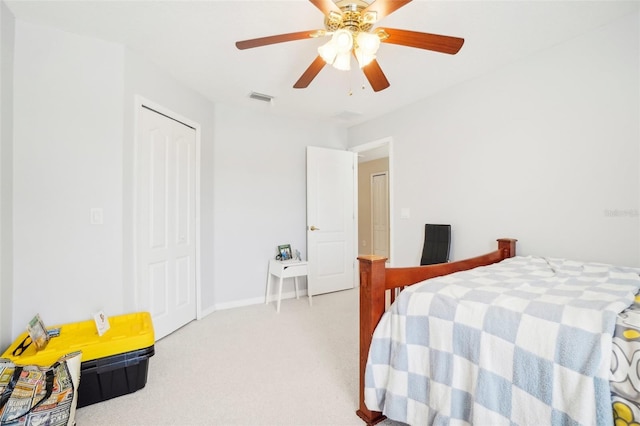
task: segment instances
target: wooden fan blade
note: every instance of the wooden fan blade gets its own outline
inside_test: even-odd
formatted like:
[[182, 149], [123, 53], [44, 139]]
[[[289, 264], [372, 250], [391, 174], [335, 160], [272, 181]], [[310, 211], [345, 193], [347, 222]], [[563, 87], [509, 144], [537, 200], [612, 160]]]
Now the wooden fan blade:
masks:
[[411, 2], [411, 0], [375, 0], [371, 5], [364, 9], [362, 13], [368, 12], [369, 11], [373, 12], [375, 11], [377, 15], [376, 20], [378, 21], [392, 13], [398, 9], [402, 7]]
[[375, 92], [383, 90], [391, 86], [376, 59], [374, 60], [364, 67], [363, 66], [362, 70], [372, 87]]
[[236, 47], [241, 50], [279, 43], [311, 38], [313, 34], [317, 32], [317, 30], [311, 30], [309, 31], [304, 31], [292, 33], [283, 34], [240, 41], [236, 42]]
[[312, 4], [318, 8], [324, 15], [328, 15], [332, 11], [340, 11], [339, 9], [332, 0], [309, 0]]
[[317, 57], [311, 64], [294, 85], [293, 88], [306, 88], [318, 74], [326, 64], [326, 63], [321, 56], [317, 56]]
[[464, 43], [464, 39], [456, 37], [425, 33], [399, 29], [385, 28], [379, 28], [384, 31], [390, 36], [386, 39], [382, 40], [382, 42], [418, 48], [449, 54], [456, 54], [460, 49]]

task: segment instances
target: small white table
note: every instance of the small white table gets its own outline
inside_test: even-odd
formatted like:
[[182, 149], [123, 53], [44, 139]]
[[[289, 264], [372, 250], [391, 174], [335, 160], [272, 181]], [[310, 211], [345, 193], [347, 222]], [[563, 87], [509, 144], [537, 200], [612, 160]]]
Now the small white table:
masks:
[[[298, 277], [303, 276], [308, 276], [308, 265], [307, 261], [298, 260], [278, 261], [280, 260], [270, 259], [269, 266], [265, 304], [268, 304], [273, 276], [279, 277], [279, 284], [277, 300], [277, 312], [280, 312], [280, 307], [283, 279], [286, 278], [294, 278], [295, 291], [296, 295], [296, 299], [299, 299], [298, 288]], [[309, 301], [310, 307], [312, 304], [311, 293], [308, 288]]]

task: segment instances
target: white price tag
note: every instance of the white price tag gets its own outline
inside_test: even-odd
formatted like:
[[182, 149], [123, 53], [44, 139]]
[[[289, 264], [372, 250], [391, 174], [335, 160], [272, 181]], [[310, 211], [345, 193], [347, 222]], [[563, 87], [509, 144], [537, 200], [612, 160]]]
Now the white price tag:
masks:
[[100, 311], [94, 315], [94, 320], [96, 325], [97, 331], [99, 336], [101, 336], [109, 330], [110, 326], [108, 318], [104, 312]]

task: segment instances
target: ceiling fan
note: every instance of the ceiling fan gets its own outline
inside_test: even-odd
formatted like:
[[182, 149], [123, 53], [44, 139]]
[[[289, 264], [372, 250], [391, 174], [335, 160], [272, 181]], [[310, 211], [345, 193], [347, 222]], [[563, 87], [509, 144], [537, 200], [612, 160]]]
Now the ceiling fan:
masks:
[[464, 39], [455, 37], [390, 28], [373, 28], [374, 24], [386, 16], [409, 3], [411, 0], [308, 0], [325, 15], [324, 23], [325, 29], [275, 35], [236, 42], [236, 47], [241, 50], [279, 43], [304, 39], [331, 36], [330, 40], [318, 49], [318, 55], [294, 85], [293, 88], [306, 88], [327, 63], [341, 70], [349, 70], [352, 54], [375, 92], [388, 88], [390, 84], [376, 59], [376, 52], [381, 42], [406, 46], [450, 54], [456, 54], [464, 44]]

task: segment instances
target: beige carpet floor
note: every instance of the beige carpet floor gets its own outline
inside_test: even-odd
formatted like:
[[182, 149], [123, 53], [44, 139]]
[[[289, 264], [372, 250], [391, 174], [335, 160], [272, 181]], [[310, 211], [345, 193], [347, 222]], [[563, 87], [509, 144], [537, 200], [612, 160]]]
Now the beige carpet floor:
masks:
[[[126, 395], [78, 409], [76, 419], [78, 426], [111, 425], [348, 425], [361, 426], [365, 424], [355, 414], [358, 404], [358, 288], [314, 297], [311, 308], [306, 297], [283, 300], [280, 313], [276, 313], [275, 304], [244, 307], [216, 312], [199, 321], [193, 322], [155, 343], [155, 355], [149, 359], [148, 378], [145, 388]], [[389, 420], [384, 425], [394, 425]]]

